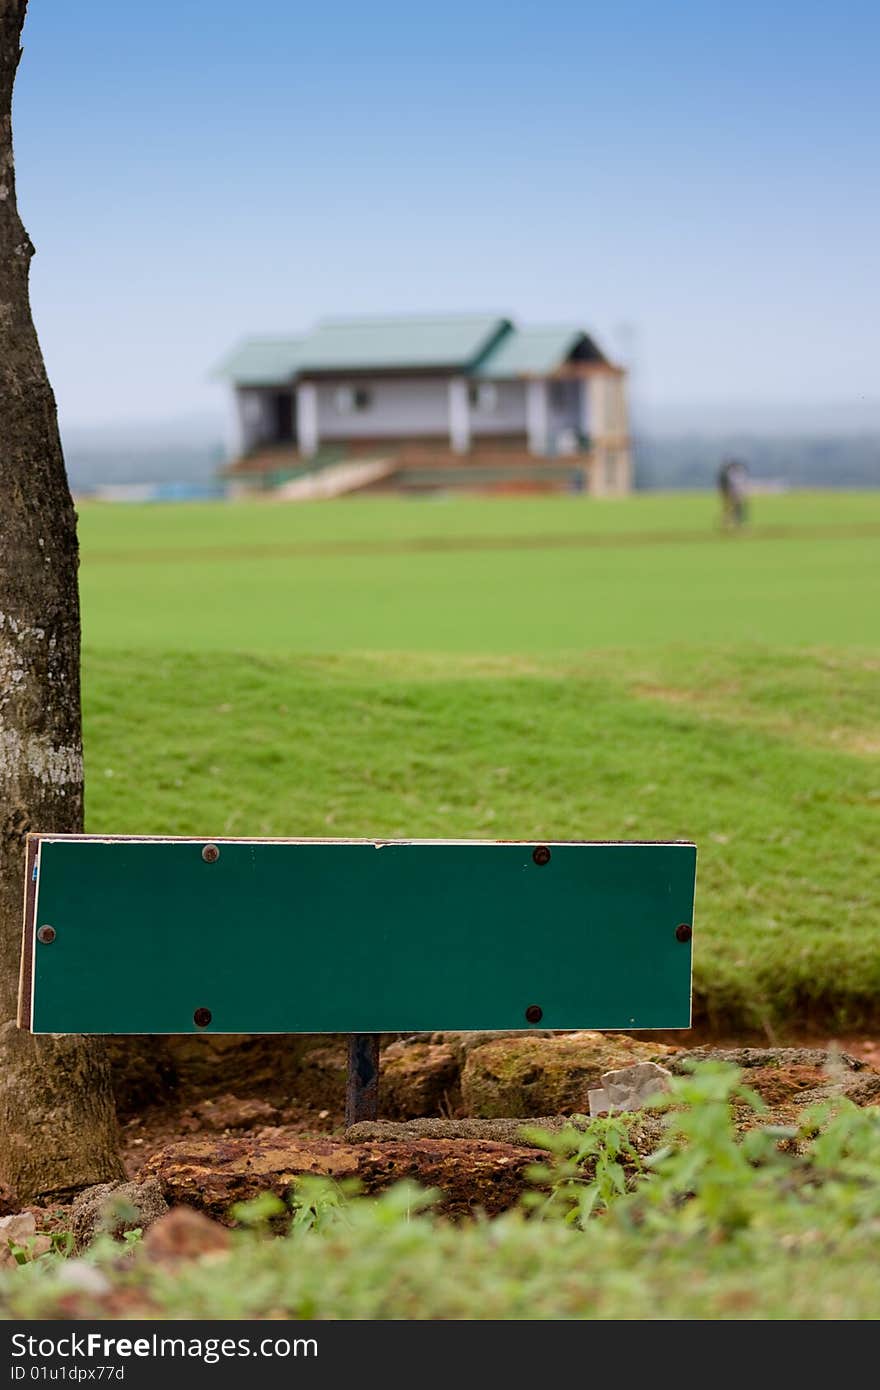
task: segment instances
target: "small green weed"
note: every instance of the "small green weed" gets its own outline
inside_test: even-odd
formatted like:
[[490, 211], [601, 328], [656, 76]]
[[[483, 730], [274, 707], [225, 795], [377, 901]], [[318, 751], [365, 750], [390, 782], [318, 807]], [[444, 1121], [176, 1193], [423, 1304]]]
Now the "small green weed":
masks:
[[[527, 1210], [544, 1219], [555, 1219], [561, 1215], [565, 1221], [582, 1227], [591, 1216], [606, 1210], [626, 1193], [643, 1172], [642, 1158], [632, 1144], [624, 1120], [613, 1117], [599, 1117], [587, 1122], [582, 1129], [572, 1124], [556, 1134], [530, 1127], [523, 1130], [523, 1140], [548, 1151], [548, 1162], [530, 1165], [525, 1176], [539, 1189], [524, 1193], [523, 1203]], [[576, 1121], [586, 1117], [574, 1116]]]

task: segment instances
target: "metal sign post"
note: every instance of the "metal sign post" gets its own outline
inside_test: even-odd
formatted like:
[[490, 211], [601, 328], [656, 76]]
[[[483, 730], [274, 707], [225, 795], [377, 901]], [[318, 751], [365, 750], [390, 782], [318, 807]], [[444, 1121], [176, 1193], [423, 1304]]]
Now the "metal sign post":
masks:
[[366, 1120], [375, 1120], [378, 1114], [379, 1068], [379, 1034], [350, 1034], [348, 1040], [348, 1062], [345, 1115], [347, 1126]]

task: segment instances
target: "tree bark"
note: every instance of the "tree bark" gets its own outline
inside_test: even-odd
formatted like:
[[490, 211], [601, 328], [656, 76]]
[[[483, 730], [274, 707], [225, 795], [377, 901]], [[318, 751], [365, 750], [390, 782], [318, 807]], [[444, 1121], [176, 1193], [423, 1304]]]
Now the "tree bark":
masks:
[[28, 278], [33, 248], [18, 215], [15, 196], [11, 122], [11, 102], [27, 0], [0, 0], [0, 1187], [6, 1203], [65, 1194], [86, 1185], [122, 1177], [107, 1061], [100, 1041], [75, 1037], [36, 1037], [18, 1030], [15, 1023], [22, 914], [25, 838], [29, 830], [73, 832], [83, 829], [83, 794], [79, 671], [80, 641], [76, 516], [66, 480], [55, 406], [30, 312]]

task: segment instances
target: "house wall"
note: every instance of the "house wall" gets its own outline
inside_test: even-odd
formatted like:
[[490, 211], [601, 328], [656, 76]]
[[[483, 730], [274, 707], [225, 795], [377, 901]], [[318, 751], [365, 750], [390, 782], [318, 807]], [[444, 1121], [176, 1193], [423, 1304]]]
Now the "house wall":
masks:
[[[359, 378], [355, 381], [342, 378], [317, 383], [318, 427], [321, 440], [422, 437], [434, 435], [448, 439], [450, 429], [449, 378]], [[470, 404], [468, 415], [471, 436], [517, 435], [526, 432], [525, 382], [509, 381], [493, 383], [494, 401], [492, 409]], [[370, 392], [370, 406], [362, 411], [340, 412], [336, 403], [336, 393], [345, 386], [361, 388]]]
[[500, 381], [492, 383], [495, 397], [492, 409], [485, 409], [478, 405], [471, 404], [469, 413], [471, 436], [524, 434], [526, 429], [526, 385], [524, 381]]
[[588, 379], [589, 433], [596, 439], [608, 436], [622, 437], [628, 435], [628, 417], [625, 382], [622, 376], [596, 372]]
[[[460, 378], [460, 390], [466, 399], [471, 387], [488, 386], [491, 401], [467, 405], [467, 435], [472, 449], [484, 438], [515, 438], [529, 435], [528, 395], [541, 394], [540, 429], [531, 444], [535, 455], [565, 456], [576, 451], [583, 435], [589, 433], [595, 442], [611, 443], [609, 436], [626, 436], [626, 408], [622, 381], [597, 372], [586, 381], [575, 379], [482, 382]], [[310, 406], [301, 423], [304, 430], [310, 419], [317, 427], [317, 448], [323, 442], [423, 439], [450, 441], [450, 377], [417, 378], [359, 377], [307, 382], [290, 388], [292, 398], [305, 391]], [[242, 454], [276, 442], [278, 388], [239, 387], [235, 392]], [[340, 411], [336, 397], [340, 388], [366, 389], [371, 401], [365, 410]], [[292, 424], [296, 433], [296, 409]]]
[[[492, 382], [495, 392], [494, 408], [486, 411], [473, 404], [470, 409], [470, 428], [472, 436], [509, 434], [520, 435], [527, 433], [527, 397], [528, 383], [524, 380]], [[581, 385], [576, 379], [545, 383], [547, 398], [547, 425], [548, 439], [552, 449], [559, 435], [574, 432], [575, 438], [580, 427], [581, 411]]]
[[[317, 382], [317, 420], [319, 437], [323, 441], [370, 438], [389, 438], [432, 435], [448, 437], [449, 427], [448, 378], [421, 378], [403, 379], [358, 377], [356, 381], [345, 378]], [[367, 390], [370, 394], [370, 403], [367, 409], [347, 413], [339, 410], [336, 401], [337, 391], [347, 387]]]

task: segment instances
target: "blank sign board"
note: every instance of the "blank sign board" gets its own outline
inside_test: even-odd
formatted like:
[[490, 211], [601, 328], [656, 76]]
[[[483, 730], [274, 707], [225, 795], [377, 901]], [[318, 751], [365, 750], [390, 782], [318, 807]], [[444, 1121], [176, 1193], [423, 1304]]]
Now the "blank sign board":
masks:
[[693, 843], [536, 843], [467, 841], [215, 840], [34, 835], [29, 840], [19, 1023], [37, 1033], [292, 1033], [523, 1029], [650, 1029], [688, 1027], [690, 1022], [691, 947], [696, 851]]

